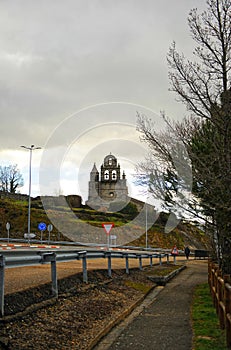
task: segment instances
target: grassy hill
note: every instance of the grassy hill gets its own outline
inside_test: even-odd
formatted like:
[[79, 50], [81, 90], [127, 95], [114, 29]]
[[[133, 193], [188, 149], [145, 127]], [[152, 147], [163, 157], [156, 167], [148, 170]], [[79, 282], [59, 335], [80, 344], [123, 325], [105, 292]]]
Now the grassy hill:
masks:
[[[167, 234], [163, 231], [168, 218], [168, 214], [161, 213], [155, 223], [148, 231], [148, 244], [150, 247], [171, 248], [175, 243], [179, 249], [183, 249], [186, 244], [192, 248], [199, 249], [207, 249], [209, 246], [209, 239], [204, 232], [195, 226], [188, 223], [181, 223], [171, 232]], [[23, 200], [9, 199], [0, 199], [0, 237], [7, 237], [6, 224], [8, 221], [11, 225], [10, 234], [10, 238], [22, 238], [27, 231], [28, 211], [28, 202]], [[123, 231], [124, 225], [128, 225], [136, 216], [138, 212], [131, 210], [123, 210], [120, 212], [110, 212], [96, 211], [86, 207], [80, 208], [72, 208], [72, 212], [83, 222], [90, 224], [93, 228], [98, 227], [102, 228], [102, 222], [112, 222]], [[39, 239], [41, 234], [38, 229], [39, 222], [51, 223], [44, 209], [40, 199], [33, 199], [31, 203], [31, 232], [36, 233], [36, 238]], [[62, 218], [66, 221], [65, 225], [68, 233], [68, 213], [67, 208], [60, 206], [56, 206], [51, 215], [59, 216], [57, 217]], [[54, 226], [51, 235], [51, 240], [71, 240], [71, 236], [60, 231]], [[145, 246], [145, 234], [135, 239], [131, 239], [128, 244], [139, 246]], [[48, 239], [48, 231], [43, 232], [43, 239]], [[135, 230], [135, 225], [131, 226], [130, 230]]]

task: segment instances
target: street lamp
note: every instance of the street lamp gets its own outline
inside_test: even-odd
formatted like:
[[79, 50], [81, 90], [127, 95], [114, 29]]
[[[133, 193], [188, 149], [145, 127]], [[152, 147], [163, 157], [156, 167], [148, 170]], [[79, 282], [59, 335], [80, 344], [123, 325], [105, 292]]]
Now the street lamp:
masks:
[[28, 207], [28, 238], [29, 240], [30, 230], [30, 224], [31, 208], [31, 171], [32, 155], [32, 151], [37, 149], [41, 149], [41, 147], [36, 147], [33, 145], [29, 146], [31, 147], [24, 146], [20, 146], [30, 151], [29, 164], [29, 190]]

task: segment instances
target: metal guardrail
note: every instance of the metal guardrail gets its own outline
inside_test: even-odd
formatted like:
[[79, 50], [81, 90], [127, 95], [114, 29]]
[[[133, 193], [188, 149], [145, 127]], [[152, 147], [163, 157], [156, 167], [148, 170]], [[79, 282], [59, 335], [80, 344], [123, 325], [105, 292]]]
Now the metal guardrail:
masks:
[[0, 257], [0, 313], [3, 318], [4, 314], [4, 282], [5, 268], [11, 268], [23, 266], [30, 266], [42, 264], [51, 264], [52, 294], [54, 297], [58, 298], [58, 290], [57, 273], [56, 262], [65, 262], [75, 260], [82, 260], [82, 264], [83, 282], [88, 283], [87, 268], [87, 260], [89, 259], [106, 258], [108, 262], [108, 276], [111, 277], [112, 273], [112, 265], [111, 263], [112, 259], [119, 258], [125, 259], [126, 273], [129, 274], [129, 259], [139, 259], [139, 269], [142, 270], [142, 259], [149, 259], [152, 267], [152, 258], [159, 258], [159, 264], [162, 264], [162, 258], [166, 257], [169, 263], [169, 254], [165, 253], [141, 252], [131, 251], [133, 252], [125, 251], [115, 251], [111, 250], [105, 251], [90, 250], [82, 250], [36, 251], [23, 251], [19, 250], [13, 251], [2, 251]]
[[196, 249], [194, 253], [195, 259], [199, 258], [199, 259], [203, 258], [205, 259], [210, 257], [211, 253], [210, 251], [206, 250], [198, 249], [197, 251]]

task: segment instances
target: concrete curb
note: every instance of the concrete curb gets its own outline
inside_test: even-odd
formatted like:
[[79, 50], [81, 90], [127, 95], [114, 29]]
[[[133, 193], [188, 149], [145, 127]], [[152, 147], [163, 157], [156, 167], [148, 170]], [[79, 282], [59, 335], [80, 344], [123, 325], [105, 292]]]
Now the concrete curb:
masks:
[[178, 269], [165, 276], [148, 276], [148, 280], [149, 279], [158, 285], [165, 286], [167, 282], [168, 282], [179, 273], [186, 268], [185, 264]]

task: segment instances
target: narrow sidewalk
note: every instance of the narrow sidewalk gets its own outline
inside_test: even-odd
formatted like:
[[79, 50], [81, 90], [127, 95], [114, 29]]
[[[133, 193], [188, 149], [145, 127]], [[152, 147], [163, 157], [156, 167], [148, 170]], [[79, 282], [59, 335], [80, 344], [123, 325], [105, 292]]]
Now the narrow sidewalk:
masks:
[[158, 287], [153, 290], [139, 307], [134, 310], [131, 315], [127, 317], [124, 321], [112, 330], [93, 350], [138, 350], [142, 349], [153, 350], [162, 350], [174, 348], [178, 350], [192, 350], [192, 337], [193, 337], [191, 325], [190, 310], [194, 288], [198, 284], [207, 282], [208, 276], [208, 264], [206, 260], [189, 260], [186, 268], [175, 277], [164, 287]]

